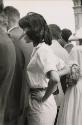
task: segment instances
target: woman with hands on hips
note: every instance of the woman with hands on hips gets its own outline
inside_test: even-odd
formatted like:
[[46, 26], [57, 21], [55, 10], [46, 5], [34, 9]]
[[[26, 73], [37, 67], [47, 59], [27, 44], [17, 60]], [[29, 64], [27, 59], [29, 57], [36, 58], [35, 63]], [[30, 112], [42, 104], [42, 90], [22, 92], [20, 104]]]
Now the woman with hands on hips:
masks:
[[25, 39], [27, 43], [32, 42], [34, 47], [31, 57], [30, 61], [27, 67], [27, 73], [29, 80], [30, 93], [29, 96], [29, 102], [27, 116], [28, 121], [28, 125], [54, 125], [57, 109], [56, 103], [54, 98], [53, 93], [56, 89], [57, 88], [57, 84], [60, 82], [60, 78], [61, 76], [66, 74], [69, 73], [69, 68], [65, 66], [65, 63], [59, 58], [55, 55], [53, 53], [49, 45], [51, 45], [52, 38], [47, 24], [45, 20], [42, 15], [41, 15], [37, 13], [31, 12], [26, 15], [26, 16], [21, 19], [20, 19], [19, 23], [20, 27], [24, 30], [24, 39]]

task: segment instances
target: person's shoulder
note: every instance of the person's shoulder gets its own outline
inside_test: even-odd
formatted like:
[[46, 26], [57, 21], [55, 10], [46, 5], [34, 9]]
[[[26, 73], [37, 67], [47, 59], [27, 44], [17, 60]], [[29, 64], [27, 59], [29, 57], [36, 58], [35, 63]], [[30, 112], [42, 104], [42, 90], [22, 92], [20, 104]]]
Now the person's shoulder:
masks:
[[48, 45], [44, 43], [41, 44], [43, 45], [41, 45], [39, 50], [44, 51], [44, 52], [51, 51], [51, 47]]
[[18, 27], [14, 27], [10, 32], [17, 31], [22, 33], [23, 31], [19, 26]]
[[76, 49], [78, 51], [82, 51], [82, 45], [78, 45], [73, 49]]
[[52, 42], [51, 46], [61, 46], [58, 42], [57, 40], [53, 39]]
[[80, 50], [80, 46], [78, 45], [76, 46], [75, 46], [72, 48], [70, 53], [78, 53]]
[[38, 55], [43, 57], [47, 57], [45, 56], [49, 57], [49, 55], [54, 55], [52, 50], [50, 46], [44, 43], [42, 43], [42, 44], [39, 48], [37, 52]]
[[10, 36], [13, 37], [19, 38], [23, 33], [23, 30], [19, 27], [15, 27], [9, 31]]
[[8, 35], [6, 35], [8, 34], [4, 32], [0, 32], [0, 45], [7, 45], [10, 41], [10, 39]]
[[75, 46], [71, 49], [74, 50], [79, 50], [80, 48], [80, 46], [78, 45], [76, 46]]
[[51, 48], [52, 47], [54, 47], [54, 49], [66, 50], [60, 45], [60, 43], [56, 40], [52, 40]]

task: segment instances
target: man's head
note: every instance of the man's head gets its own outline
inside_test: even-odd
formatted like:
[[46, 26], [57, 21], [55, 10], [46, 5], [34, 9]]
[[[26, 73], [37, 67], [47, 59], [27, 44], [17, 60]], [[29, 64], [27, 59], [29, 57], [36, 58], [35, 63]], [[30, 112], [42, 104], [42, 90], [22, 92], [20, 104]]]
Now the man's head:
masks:
[[8, 18], [8, 29], [12, 28], [13, 27], [18, 25], [18, 22], [20, 18], [20, 14], [18, 10], [12, 6], [8, 6], [4, 8], [4, 11], [6, 15]]
[[71, 30], [70, 30], [66, 28], [65, 28], [63, 29], [62, 30], [62, 34], [61, 35], [63, 39], [67, 44], [68, 42], [69, 37], [73, 34], [72, 33]]
[[60, 39], [61, 35], [61, 31], [60, 27], [55, 24], [50, 24], [49, 26], [50, 32], [51, 30], [52, 39], [56, 39], [56, 40]]

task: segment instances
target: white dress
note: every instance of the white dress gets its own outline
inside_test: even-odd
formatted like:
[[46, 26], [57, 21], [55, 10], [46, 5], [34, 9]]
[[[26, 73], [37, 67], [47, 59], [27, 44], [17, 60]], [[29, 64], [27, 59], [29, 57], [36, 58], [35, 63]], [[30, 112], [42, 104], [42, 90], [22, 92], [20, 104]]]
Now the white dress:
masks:
[[[39, 44], [37, 47], [35, 47], [31, 56], [31, 59], [27, 67], [27, 71], [29, 79], [29, 84], [30, 88], [44, 88], [48, 86], [48, 81], [50, 80], [46, 77], [46, 73], [51, 70], [55, 70], [56, 71], [62, 69], [64, 66], [64, 62], [56, 56], [53, 53], [49, 46], [44, 43]], [[54, 125], [56, 115], [57, 111], [57, 108], [55, 100], [53, 94], [51, 94], [51, 95], [44, 103], [40, 103], [36, 101], [37, 100], [31, 98], [31, 94], [30, 92], [29, 99], [29, 103], [27, 116], [28, 120], [28, 125]], [[39, 91], [36, 96], [42, 97], [45, 93], [45, 91]]]
[[67, 92], [66, 92], [64, 100], [60, 108], [59, 114], [57, 122], [57, 125], [82, 125], [82, 46], [77, 46], [73, 48], [70, 54], [70, 58], [71, 62], [73, 59], [74, 63], [78, 63], [80, 66], [80, 77], [76, 85], [73, 86], [68, 88]]

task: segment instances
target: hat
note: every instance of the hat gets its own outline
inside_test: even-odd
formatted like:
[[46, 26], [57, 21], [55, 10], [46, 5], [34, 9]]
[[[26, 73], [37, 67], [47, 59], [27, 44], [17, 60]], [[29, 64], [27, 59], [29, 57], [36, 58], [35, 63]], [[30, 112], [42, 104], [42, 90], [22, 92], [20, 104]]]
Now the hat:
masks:
[[82, 39], [82, 27], [80, 27], [80, 29], [76, 32], [76, 36], [78, 39]]
[[69, 38], [68, 40], [71, 41], [77, 41], [78, 39], [78, 38], [74, 32]]

